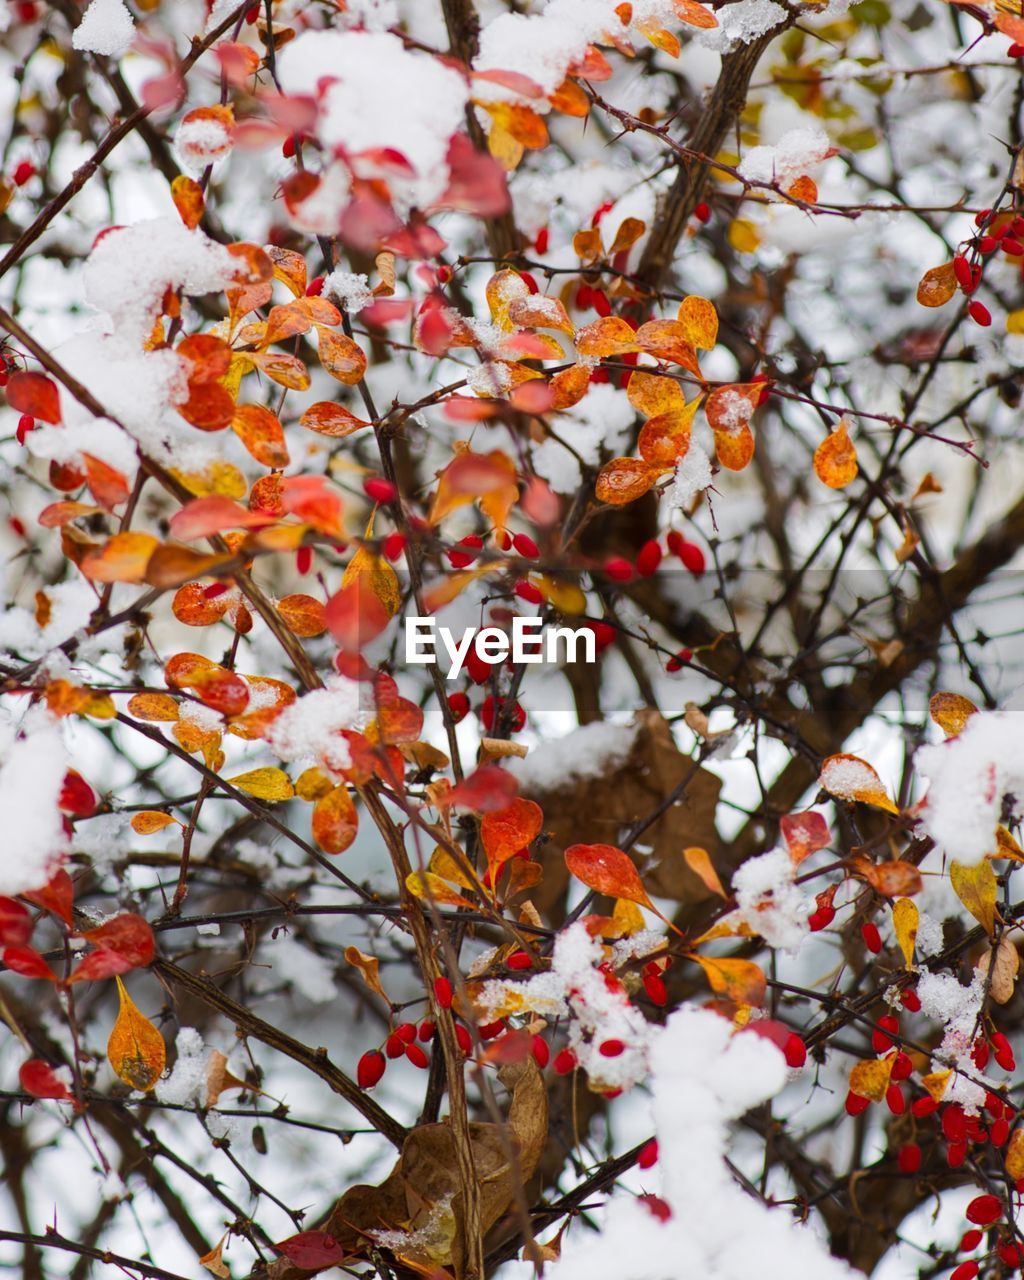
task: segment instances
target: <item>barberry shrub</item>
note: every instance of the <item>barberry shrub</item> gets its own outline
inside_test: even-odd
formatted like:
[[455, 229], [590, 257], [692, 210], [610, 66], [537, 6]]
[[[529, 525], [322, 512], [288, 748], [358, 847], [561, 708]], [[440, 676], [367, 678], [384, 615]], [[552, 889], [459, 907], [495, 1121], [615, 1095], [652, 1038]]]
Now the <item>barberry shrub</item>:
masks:
[[[0, 621], [0, 1265], [29, 1278], [340, 1275], [465, 1280], [547, 1273], [559, 1280], [836, 1280], [847, 1275], [1004, 1278], [1021, 1270], [1024, 1142], [1016, 1064], [1024, 1029], [1018, 982], [1022, 805], [1018, 556], [1024, 540], [1018, 410], [1024, 367], [1024, 190], [1020, 7], [904, 0], [479, 0], [0, 0], [0, 63], [7, 92], [0, 180], [0, 480], [4, 598]], [[527, 625], [544, 642], [537, 662], [508, 644]], [[432, 635], [436, 662], [409, 647], [417, 627]]]

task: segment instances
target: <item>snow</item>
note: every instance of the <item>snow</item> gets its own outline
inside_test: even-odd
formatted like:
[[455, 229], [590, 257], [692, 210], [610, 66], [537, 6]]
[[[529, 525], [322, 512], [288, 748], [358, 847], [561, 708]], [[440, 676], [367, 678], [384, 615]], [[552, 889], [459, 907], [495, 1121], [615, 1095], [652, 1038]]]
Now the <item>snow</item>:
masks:
[[[567, 1017], [568, 1047], [573, 1050], [592, 1087], [599, 1090], [630, 1089], [646, 1078], [648, 1071], [648, 1043], [654, 1030], [620, 987], [610, 985], [598, 967], [604, 959], [601, 943], [589, 935], [583, 922], [577, 922], [556, 937], [550, 970], [520, 983], [495, 980], [484, 983], [476, 999], [487, 1021], [511, 1008], [518, 1012], [532, 1011], [547, 1017]], [[622, 1043], [622, 1051], [613, 1057], [603, 1054], [600, 1047], [613, 1039]]]
[[[450, 138], [464, 126], [468, 87], [464, 78], [454, 69], [423, 53], [405, 48], [398, 37], [385, 32], [320, 31], [301, 34], [284, 48], [278, 59], [279, 76], [285, 93], [306, 94], [318, 86], [317, 136], [325, 147], [343, 152], [360, 178], [385, 177], [394, 197], [410, 205], [427, 206], [447, 189], [449, 172], [446, 159]], [[407, 176], [371, 154], [382, 149], [396, 151], [414, 170]]]
[[825, 160], [831, 149], [831, 143], [826, 133], [820, 127], [812, 126], [790, 130], [774, 145], [756, 145], [745, 154], [738, 170], [746, 178], [755, 182], [776, 183], [785, 188], [802, 175], [807, 174]]
[[136, 444], [122, 428], [108, 418], [95, 418], [87, 422], [57, 425], [41, 423], [26, 438], [26, 445], [32, 456], [45, 460], [54, 460], [60, 463], [80, 463], [81, 455], [86, 452], [126, 474], [133, 474], [137, 463]]
[[342, 730], [359, 728], [365, 722], [369, 709], [369, 696], [361, 684], [339, 675], [329, 677], [324, 688], [307, 693], [277, 716], [263, 735], [271, 749], [284, 761], [299, 761], [318, 764], [336, 773], [343, 771], [352, 763], [347, 742], [339, 735]]
[[72, 45], [77, 50], [112, 57], [119, 57], [127, 51], [134, 37], [134, 20], [123, 0], [92, 0], [72, 36]]
[[718, 20], [719, 27], [707, 30], [701, 29], [694, 34], [697, 41], [706, 47], [723, 53], [732, 50], [736, 45], [749, 43], [787, 20], [787, 10], [773, 0], [738, 0], [738, 2], [715, 8], [715, 14]]
[[400, 17], [396, 0], [346, 0], [345, 20], [353, 26], [359, 26], [369, 31], [381, 31], [398, 24]]
[[697, 494], [701, 493], [711, 484], [712, 478], [710, 457], [701, 446], [691, 441], [690, 445], [685, 455], [678, 461], [672, 481], [665, 494], [665, 500], [670, 507], [687, 508]]
[[574, 781], [597, 777], [621, 764], [628, 757], [636, 737], [637, 726], [595, 722], [576, 729], [562, 737], [541, 743], [524, 758], [508, 760], [507, 766], [524, 792], [543, 792], [571, 785]]
[[201, 175], [208, 165], [213, 164], [230, 153], [233, 145], [232, 133], [223, 120], [215, 117], [205, 117], [196, 112], [185, 117], [175, 134], [174, 147], [184, 169], [195, 176]]
[[206, 1101], [208, 1051], [198, 1030], [186, 1026], [179, 1030], [175, 1042], [177, 1057], [170, 1075], [159, 1081], [155, 1089], [155, 1096], [159, 1102], [180, 1106], [204, 1106]]
[[13, 605], [0, 615], [0, 650], [15, 652], [24, 658], [40, 658], [86, 627], [97, 604], [96, 593], [87, 581], [79, 576], [45, 588], [45, 593], [50, 611], [46, 626], [41, 628], [37, 625], [34, 610]]
[[334, 967], [328, 960], [312, 951], [309, 946], [291, 937], [280, 937], [264, 945], [262, 955], [272, 966], [272, 976], [275, 983], [285, 982], [291, 985], [298, 994], [315, 1004], [327, 1003], [335, 999], [338, 989], [334, 974]]
[[916, 989], [921, 1002], [921, 1012], [944, 1027], [943, 1039], [932, 1060], [933, 1070], [960, 1069], [953, 1075], [943, 1100], [960, 1103], [970, 1114], [977, 1114], [985, 1103], [986, 1089], [976, 1081], [980, 1074], [970, 1055], [985, 1000], [986, 975], [979, 969], [974, 971], [971, 985], [963, 986], [955, 974], [923, 972], [919, 978]]
[[356, 313], [373, 302], [373, 295], [369, 285], [368, 277], [362, 273], [356, 273], [335, 269], [323, 281], [322, 296], [335, 302], [347, 312]]
[[807, 920], [813, 906], [794, 882], [795, 869], [787, 849], [778, 849], [744, 861], [734, 874], [732, 885], [737, 901], [738, 910], [736, 914], [772, 947], [795, 952], [809, 931]]
[[729, 1143], [729, 1122], [782, 1091], [788, 1075], [783, 1055], [766, 1038], [748, 1033], [734, 1034], [728, 1022], [710, 1011], [688, 1007], [672, 1013], [663, 1030], [652, 1032], [653, 1129], [659, 1139], [659, 1163], [645, 1176], [653, 1187], [660, 1173], [658, 1193], [672, 1211], [666, 1221], [654, 1215], [639, 1197], [617, 1190], [606, 1203], [601, 1228], [596, 1234], [571, 1229], [564, 1240], [561, 1259], [549, 1269], [553, 1280], [601, 1280], [612, 1275], [637, 1280], [664, 1280], [667, 1274], [711, 1280], [749, 1280], [753, 1270], [761, 1280], [790, 1280], [811, 1275], [817, 1280], [849, 1280], [854, 1274], [843, 1262], [830, 1256], [824, 1243], [785, 1208], [772, 1208], [743, 1189], [725, 1164]]
[[69, 760], [59, 725], [41, 708], [34, 708], [25, 716], [20, 728], [8, 709], [0, 709], [0, 809], [7, 837], [0, 852], [0, 895], [10, 896], [45, 885], [59, 865], [68, 844], [57, 805]]
[[921, 817], [922, 826], [948, 856], [966, 865], [974, 865], [996, 849], [995, 830], [1001, 819], [1003, 796], [1012, 795], [1017, 799], [1016, 813], [1021, 813], [1019, 797], [1024, 797], [1024, 762], [1020, 750], [1024, 721], [1024, 713], [1013, 711], [985, 711], [972, 715], [958, 737], [919, 749], [915, 757], [916, 771], [930, 783]]

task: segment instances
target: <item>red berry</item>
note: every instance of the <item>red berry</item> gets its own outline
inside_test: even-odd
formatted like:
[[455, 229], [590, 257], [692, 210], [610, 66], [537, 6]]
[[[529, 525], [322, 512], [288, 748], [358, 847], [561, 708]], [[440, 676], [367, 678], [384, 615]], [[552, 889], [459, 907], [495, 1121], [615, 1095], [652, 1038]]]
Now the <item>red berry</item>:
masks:
[[539, 254], [543, 254], [547, 252], [549, 244], [549, 230], [545, 225], [538, 233], [534, 242], [534, 249]]
[[652, 1138], [640, 1150], [637, 1160], [637, 1164], [639, 1168], [645, 1170], [651, 1168], [658, 1161], [659, 1151], [659, 1146], [657, 1138]]
[[693, 656], [692, 651], [688, 648], [683, 648], [676, 654], [666, 662], [666, 672], [675, 672], [680, 670], [691, 661]]
[[663, 980], [658, 974], [648, 974], [643, 979], [643, 986], [648, 997], [657, 1007], [664, 1007], [667, 1002], [667, 990]]
[[1002, 240], [1001, 247], [1007, 255], [1015, 257], [1024, 255], [1024, 245], [1017, 239], [1007, 237]]
[[662, 550], [657, 540], [651, 539], [642, 546], [637, 556], [636, 563], [637, 572], [643, 577], [649, 577], [656, 571], [662, 560]]
[[986, 208], [981, 210], [976, 214], [974, 219], [976, 226], [982, 226], [992, 214], [992, 208]]
[[997, 1196], [990, 1194], [983, 1194], [974, 1198], [968, 1205], [965, 1211], [965, 1215], [969, 1221], [979, 1226], [984, 1227], [992, 1225], [1003, 1217], [1003, 1205]]
[[967, 1155], [967, 1142], [959, 1142], [950, 1144], [947, 1149], [947, 1163], [950, 1168], [959, 1168], [965, 1163]]
[[685, 568], [695, 576], [699, 577], [703, 575], [706, 569], [706, 562], [704, 554], [700, 547], [693, 543], [684, 541], [677, 553]]
[[458, 1045], [461, 1051], [465, 1055], [469, 1055], [472, 1050], [472, 1040], [469, 1032], [466, 1027], [460, 1024], [456, 1024], [454, 1028], [455, 1036]]
[[406, 1046], [405, 1042], [393, 1031], [387, 1038], [385, 1042], [385, 1054], [388, 1059], [394, 1059], [400, 1057], [404, 1054]]
[[305, 293], [306, 297], [321, 296], [323, 291], [324, 277], [321, 275], [313, 278], [307, 286]]
[[361, 1057], [357, 1066], [357, 1083], [361, 1089], [371, 1089], [381, 1080], [386, 1068], [386, 1061], [383, 1054], [379, 1051], [369, 1051]]
[[462, 691], [457, 691], [448, 695], [447, 704], [454, 723], [459, 723], [468, 713], [470, 709], [469, 697]]
[[397, 496], [396, 486], [389, 480], [379, 477], [370, 477], [365, 480], [363, 485], [364, 491], [373, 501], [381, 503], [393, 502]]
[[956, 279], [961, 288], [969, 292], [973, 286], [973, 277], [970, 265], [967, 259], [962, 255], [956, 255], [953, 260], [953, 268]]
[[451, 981], [446, 976], [438, 976], [433, 982], [433, 989], [435, 1001], [440, 1008], [447, 1009], [451, 1007], [453, 999], [453, 989]]
[[467, 656], [464, 666], [467, 675], [476, 684], [486, 684], [491, 678], [498, 664], [483, 657], [474, 646]]
[[962, 1263], [955, 1268], [951, 1274], [949, 1280], [973, 1280], [978, 1275], [979, 1269], [979, 1265], [976, 1261], [970, 1260]]
[[593, 291], [593, 299], [592, 304], [594, 309], [600, 317], [604, 318], [611, 314], [612, 307], [606, 293], [603, 290], [597, 289]]
[[535, 541], [530, 537], [523, 533], [516, 533], [512, 539], [512, 544], [515, 549], [521, 556], [532, 559], [539, 557], [539, 549]]
[[983, 1237], [983, 1233], [979, 1230], [975, 1229], [971, 1229], [964, 1234], [959, 1244], [958, 1251], [965, 1252], [973, 1251], [980, 1243]]
[[1015, 1060], [1012, 1049], [1004, 1033], [997, 1032], [992, 1035], [991, 1040], [993, 1054], [998, 1065], [1006, 1071], [1013, 1071], [1015, 1067]]
[[872, 922], [865, 922], [861, 927], [861, 933], [864, 943], [868, 950], [877, 955], [882, 950], [882, 940], [877, 926]]
[[298, 574], [303, 575], [307, 574], [312, 566], [313, 552], [313, 547], [303, 546], [298, 548], [296, 555], [296, 570]]
[[521, 279], [526, 285], [530, 294], [535, 294], [539, 293], [539, 287], [533, 275], [530, 272], [524, 271], [519, 274]]
[[701, 224], [705, 224], [711, 219], [711, 211], [709, 206], [706, 202], [702, 201], [694, 207], [694, 215]]
[[405, 1022], [397, 1026], [394, 1032], [404, 1044], [412, 1043], [416, 1037], [416, 1025], [410, 1022]]
[[411, 1064], [420, 1069], [426, 1069], [429, 1065], [429, 1059], [427, 1054], [420, 1044], [414, 1043], [407, 1046], [405, 1050], [405, 1055], [407, 1059]]
[[561, 1076], [567, 1075], [575, 1069], [577, 1065], [577, 1059], [575, 1053], [570, 1049], [566, 1048], [561, 1050], [556, 1055], [553, 1062], [553, 1069], [555, 1073]]
[[625, 1044], [620, 1039], [612, 1038], [602, 1042], [598, 1047], [598, 1052], [605, 1057], [617, 1057], [625, 1050]]
[[259, 2], [251, 5], [246, 12], [245, 19], [246, 23], [250, 25], [255, 24], [259, 16], [260, 8]]
[[872, 1033], [872, 1046], [876, 1053], [883, 1053], [893, 1047], [892, 1036], [899, 1032], [899, 1020], [895, 1015], [887, 1014], [879, 1019], [878, 1028]]
[[590, 309], [593, 303], [593, 290], [590, 286], [582, 285], [577, 292], [575, 302], [578, 309], [585, 310]]
[[605, 561], [604, 571], [613, 581], [623, 583], [628, 582], [634, 577], [634, 567], [628, 560], [622, 557], [614, 556]]
[[505, 1030], [505, 1024], [501, 1019], [492, 1023], [482, 1025], [478, 1029], [478, 1033], [482, 1041], [488, 1041], [502, 1034]]
[[788, 1067], [798, 1069], [804, 1066], [807, 1057], [806, 1048], [803, 1040], [798, 1033], [792, 1032], [788, 1037], [783, 1047], [783, 1051]]
[[992, 317], [987, 307], [978, 300], [973, 300], [968, 307], [968, 313], [971, 319], [977, 324], [982, 327], [986, 327], [990, 326]]
[[433, 1020], [425, 1019], [420, 1022], [417, 1033], [419, 1040], [425, 1043], [431, 1041], [434, 1037], [436, 1029], [436, 1025]]
[[446, 553], [449, 562], [454, 569], [459, 570], [467, 568], [476, 558], [476, 553], [459, 550], [455, 548], [451, 548]]
[[296, 142], [295, 135], [288, 135], [282, 143], [282, 154], [284, 158], [289, 159], [294, 157], [296, 150]]
[[529, 953], [524, 950], [519, 950], [510, 954], [506, 960], [506, 964], [509, 969], [516, 970], [526, 970], [533, 967], [532, 959]]
[[913, 1174], [919, 1171], [922, 1159], [921, 1148], [915, 1143], [907, 1143], [900, 1148], [897, 1157], [897, 1164], [900, 1171], [906, 1174]]
[[887, 1090], [886, 1095], [886, 1104], [891, 1113], [895, 1115], [901, 1115], [905, 1112], [906, 1106], [905, 1098], [898, 1084], [891, 1084]]
[[531, 1052], [538, 1067], [542, 1070], [546, 1068], [548, 1064], [550, 1056], [550, 1052], [548, 1044], [540, 1034], [536, 1034], [532, 1037], [531, 1044]]
[[1016, 1241], [1004, 1241], [997, 1246], [997, 1252], [1002, 1262], [1010, 1269], [1018, 1269], [1024, 1261], [1024, 1248]]
[[916, 992], [911, 989], [905, 989], [900, 994], [900, 999], [904, 1008], [911, 1012], [918, 1012], [921, 1008], [921, 1002]]
[[1009, 1122], [1005, 1118], [1001, 1118], [993, 1122], [991, 1129], [990, 1136], [993, 1146], [998, 1147], [1002, 1147], [1007, 1142], [1010, 1132]]
[[[638, 1199], [656, 1219], [662, 1222], [670, 1220], [672, 1216], [671, 1206], [661, 1197], [649, 1193], [639, 1195]], [[615, 1091], [617, 1095], [620, 1091]]]
[[538, 605], [542, 603], [544, 599], [542, 592], [533, 583], [524, 580], [517, 583], [513, 589], [516, 596], [531, 604]]
[[406, 536], [402, 533], [396, 531], [386, 536], [382, 544], [382, 549], [385, 556], [393, 564], [404, 552], [407, 542]]
[[988, 255], [995, 251], [998, 246], [998, 242], [995, 236], [989, 235], [981, 236], [978, 242], [978, 249], [984, 255]]
[[1024, 57], [1024, 44], [1015, 42], [1008, 47], [1007, 52], [1007, 56], [1016, 59]]
[[17, 164], [13, 172], [12, 177], [14, 184], [19, 187], [24, 185], [32, 179], [36, 173], [36, 169], [34, 164], [26, 159]]
[[845, 1109], [848, 1115], [856, 1117], [866, 1111], [871, 1104], [871, 1099], [855, 1094], [851, 1091], [847, 1095], [845, 1102]]
[[967, 1120], [962, 1108], [957, 1104], [952, 1104], [943, 1109], [941, 1121], [942, 1132], [948, 1142], [953, 1144], [965, 1142], [967, 1135]]
[[[481, 706], [480, 713], [480, 719], [485, 729], [489, 732], [493, 729], [497, 719], [497, 714], [503, 710], [506, 700], [502, 698], [495, 700], [492, 695], [488, 695]], [[512, 732], [519, 732], [526, 724], [526, 712], [517, 701], [513, 706], [511, 717], [504, 716]]]
[[904, 1052], [899, 1052], [894, 1060], [891, 1076], [891, 1079], [896, 1082], [902, 1081], [907, 1079], [913, 1074], [913, 1063], [910, 1057]]
[[834, 908], [830, 906], [824, 906], [816, 909], [808, 918], [808, 925], [811, 932], [818, 932], [823, 930], [829, 926], [833, 921], [836, 913]]
[[982, 1071], [986, 1068], [989, 1059], [990, 1051], [989, 1045], [984, 1039], [978, 1038], [971, 1047], [970, 1055], [977, 1068]]
[[16, 438], [19, 444], [23, 445], [27, 434], [35, 429], [36, 425], [35, 418], [27, 414], [22, 414], [19, 418], [16, 429]]
[[911, 1111], [914, 1116], [918, 1118], [923, 1118], [934, 1113], [938, 1108], [938, 1103], [930, 1096], [917, 1099], [911, 1106]]

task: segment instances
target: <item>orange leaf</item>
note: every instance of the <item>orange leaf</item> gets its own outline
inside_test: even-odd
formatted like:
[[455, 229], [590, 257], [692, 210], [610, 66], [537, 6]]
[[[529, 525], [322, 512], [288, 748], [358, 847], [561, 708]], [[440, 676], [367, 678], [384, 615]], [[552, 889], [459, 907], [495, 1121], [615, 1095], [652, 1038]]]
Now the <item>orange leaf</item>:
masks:
[[311, 823], [313, 836], [319, 846], [328, 854], [340, 854], [354, 842], [358, 828], [358, 815], [353, 801], [346, 786], [340, 785], [314, 802]]
[[751, 961], [741, 959], [694, 956], [704, 971], [712, 990], [718, 994], [724, 995], [739, 1005], [760, 1006], [764, 1001], [766, 990], [766, 978], [760, 967]]
[[957, 289], [957, 283], [952, 261], [928, 270], [919, 282], [916, 296], [919, 304], [932, 308], [941, 307], [953, 297]]
[[729, 896], [723, 886], [709, 854], [706, 850], [700, 847], [687, 847], [683, 852], [684, 859], [690, 868], [710, 891], [725, 899]]
[[355, 341], [344, 334], [337, 334], [328, 329], [319, 328], [319, 356], [322, 367], [333, 377], [349, 386], [359, 382], [365, 374], [367, 362], [365, 354]]
[[811, 810], [800, 813], [785, 815], [780, 819], [780, 830], [794, 865], [798, 865], [810, 855], [820, 849], [828, 846], [832, 837], [826, 821], [822, 814]]
[[315, 402], [300, 417], [300, 425], [308, 429], [333, 438], [343, 438], [362, 428], [370, 425], [368, 421], [359, 418], [343, 407], [326, 401]]
[[798, 176], [786, 190], [786, 194], [790, 199], [807, 204], [815, 204], [818, 199], [818, 191], [816, 182], [807, 174]]
[[306, 390], [310, 384], [310, 376], [304, 363], [296, 357], [285, 353], [255, 352], [248, 352], [247, 357], [269, 378], [280, 385], [292, 390]]
[[287, 596], [278, 601], [277, 608], [289, 629], [295, 635], [305, 638], [321, 635], [327, 628], [324, 605], [314, 597], [300, 593]]
[[604, 253], [600, 230], [596, 228], [588, 228], [575, 233], [573, 240], [574, 251], [584, 264], [596, 261], [602, 257]]
[[161, 693], [141, 693], [132, 696], [127, 707], [128, 713], [138, 719], [149, 722], [176, 722], [180, 716], [177, 702], [170, 695]]
[[706, 402], [705, 409], [708, 422], [715, 433], [738, 434], [749, 422], [765, 391], [765, 383], [749, 384], [729, 384], [712, 390]]
[[232, 602], [231, 594], [224, 592], [213, 597], [208, 597], [202, 584], [197, 582], [190, 582], [181, 586], [176, 593], [172, 602], [172, 611], [177, 619], [185, 625], [202, 627], [215, 623], [221, 620]]
[[642, 325], [635, 334], [635, 340], [638, 348], [662, 360], [678, 364], [699, 377], [700, 372], [694, 348], [688, 339], [688, 327], [676, 320], [652, 320]]
[[851, 483], [859, 471], [856, 450], [849, 437], [847, 421], [843, 417], [827, 438], [816, 448], [814, 456], [814, 469], [819, 479], [830, 488], [840, 489]]
[[715, 431], [714, 436], [717, 456], [720, 463], [724, 468], [737, 472], [743, 470], [752, 459], [755, 449], [755, 441], [749, 426], [744, 425], [737, 431]]
[[695, 398], [688, 406], [650, 419], [641, 430], [638, 440], [638, 449], [644, 461], [653, 467], [664, 468], [671, 467], [689, 451], [693, 419], [700, 402]]
[[610, 461], [603, 466], [596, 481], [595, 494], [600, 501], [613, 505], [625, 505], [639, 498], [651, 488], [658, 476], [658, 471], [641, 459], [621, 457]]
[[896, 1054], [886, 1057], [862, 1061], [855, 1064], [851, 1071], [849, 1082], [850, 1091], [860, 1097], [867, 1098], [877, 1103], [884, 1099], [889, 1087]]
[[564, 854], [566, 865], [571, 874], [595, 891], [614, 898], [622, 898], [653, 909], [653, 905], [643, 885], [638, 871], [628, 855], [614, 846], [599, 843], [590, 845], [575, 844], [567, 848]]
[[107, 583], [120, 582], [137, 583], [143, 580], [149, 560], [159, 541], [150, 534], [127, 531], [113, 535], [103, 546], [86, 552], [79, 566], [84, 575], [94, 581]]
[[163, 1039], [156, 1027], [141, 1013], [129, 996], [120, 977], [115, 977], [120, 1003], [120, 1010], [108, 1040], [107, 1055], [113, 1069], [120, 1079], [135, 1089], [148, 1093], [154, 1088], [165, 1067], [166, 1053]]
[[130, 487], [124, 474], [91, 454], [83, 453], [82, 458], [85, 467], [86, 481], [97, 503], [109, 512], [116, 506], [126, 501], [130, 494]]
[[292, 250], [268, 245], [266, 252], [272, 264], [274, 277], [283, 283], [298, 297], [304, 297], [307, 285], [307, 270], [305, 260], [302, 255]]
[[543, 118], [524, 104], [507, 102], [493, 102], [480, 104], [491, 117], [495, 127], [509, 134], [520, 145], [528, 149], [540, 149], [546, 146], [548, 141], [548, 130]]
[[174, 587], [190, 579], [215, 572], [231, 560], [232, 556], [228, 553], [204, 554], [176, 544], [166, 544], [156, 547], [146, 567], [145, 581], [149, 585], [162, 588]]
[[850, 866], [869, 883], [874, 890], [882, 896], [894, 898], [910, 896], [919, 892], [923, 884], [921, 873], [915, 865], [901, 860], [873, 864], [865, 857], [859, 856], [851, 859]]
[[528, 847], [540, 833], [543, 820], [543, 813], [539, 805], [528, 799], [517, 797], [508, 807], [486, 813], [481, 822], [480, 836], [491, 873], [491, 884], [495, 883], [497, 870], [521, 850]]
[[637, 341], [638, 335], [625, 320], [612, 316], [605, 316], [577, 331], [576, 344], [579, 355], [589, 357], [606, 357], [642, 350]]
[[715, 15], [694, 0], [672, 0], [673, 7], [677, 16], [685, 23], [703, 29], [711, 29], [719, 26]]
[[281, 422], [269, 409], [259, 405], [252, 404], [236, 407], [230, 425], [250, 454], [258, 463], [271, 469], [280, 470], [288, 465], [289, 455]]
[[708, 299], [695, 295], [691, 295], [684, 298], [679, 307], [677, 318], [684, 332], [685, 340], [696, 349], [711, 350], [716, 345], [718, 333], [718, 319], [715, 307]]
[[171, 535], [183, 541], [187, 541], [210, 536], [228, 529], [257, 527], [268, 523], [268, 516], [263, 511], [251, 511], [230, 499], [216, 494], [196, 499], [188, 503], [172, 516], [169, 523]]
[[437, 524], [453, 511], [483, 496], [493, 495], [516, 498], [518, 494], [515, 465], [505, 453], [496, 449], [485, 456], [467, 449], [457, 455], [441, 474], [428, 517], [431, 524]]
[[21, 414], [27, 414], [46, 423], [55, 424], [61, 422], [61, 414], [58, 388], [54, 381], [41, 373], [21, 371], [11, 374], [5, 390], [8, 406]]
[[840, 753], [827, 758], [823, 763], [818, 784], [832, 796], [845, 801], [866, 803], [894, 814], [899, 811], [889, 798], [875, 770], [859, 757], [845, 753]]
[[636, 370], [631, 374], [627, 387], [627, 397], [631, 405], [646, 418], [655, 418], [669, 413], [681, 411], [685, 408], [685, 398], [681, 386], [671, 377], [655, 374], [644, 370]]
[[549, 95], [549, 99], [552, 109], [571, 116], [584, 117], [588, 114], [590, 107], [590, 101], [583, 89], [574, 81], [567, 78], [554, 92]]
[[131, 827], [138, 835], [146, 835], [153, 834], [171, 825], [183, 825], [170, 814], [152, 810], [145, 810], [134, 814], [131, 820]]
[[587, 365], [576, 364], [555, 374], [548, 383], [552, 396], [551, 408], [557, 410], [565, 409], [579, 402], [586, 394], [590, 385], [591, 370]]
[[205, 201], [202, 186], [192, 178], [182, 174], [177, 176], [171, 184], [171, 196], [176, 209], [183, 223], [189, 230], [193, 230], [200, 224], [205, 208]]
[[956, 737], [962, 731], [970, 717], [977, 713], [978, 709], [973, 702], [961, 695], [947, 692], [936, 693], [930, 700], [929, 711], [932, 719], [948, 737]]

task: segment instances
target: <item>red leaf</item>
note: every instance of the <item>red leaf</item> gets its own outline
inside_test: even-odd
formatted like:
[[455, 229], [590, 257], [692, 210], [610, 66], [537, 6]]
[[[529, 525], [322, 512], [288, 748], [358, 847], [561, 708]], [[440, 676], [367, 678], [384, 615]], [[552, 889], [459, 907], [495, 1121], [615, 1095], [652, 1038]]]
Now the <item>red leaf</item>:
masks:
[[227, 497], [212, 495], [189, 502], [170, 518], [170, 532], [177, 539], [188, 541], [209, 536], [227, 529], [257, 527], [269, 523], [265, 513], [250, 511]]
[[622, 898], [647, 906], [652, 905], [636, 868], [626, 853], [613, 846], [599, 843], [590, 845], [578, 844], [566, 848], [564, 856], [569, 871], [591, 889], [611, 897]]
[[794, 863], [798, 864], [813, 853], [827, 846], [831, 841], [832, 837], [825, 818], [818, 812], [811, 810], [800, 813], [785, 815], [780, 819], [780, 831]]
[[11, 375], [6, 388], [7, 401], [11, 408], [51, 424], [58, 424], [61, 420], [58, 386], [49, 378], [38, 372], [21, 371]]
[[480, 813], [487, 813], [507, 808], [515, 798], [518, 790], [518, 784], [512, 775], [496, 765], [484, 765], [476, 770], [448, 792], [444, 802], [448, 805], [467, 809]]
[[129, 968], [142, 967], [151, 963], [155, 953], [155, 940], [151, 927], [147, 921], [135, 913], [126, 912], [115, 916], [93, 929], [81, 932], [81, 936], [98, 947], [115, 953], [128, 962]]
[[20, 947], [26, 945], [31, 935], [33, 926], [31, 915], [24, 905], [11, 898], [0, 896], [0, 945]]
[[390, 614], [373, 590], [369, 573], [359, 573], [327, 602], [324, 613], [324, 619], [334, 639], [344, 651], [357, 652], [382, 632], [390, 620]]
[[64, 1083], [47, 1063], [38, 1059], [31, 1059], [22, 1064], [19, 1070], [19, 1081], [25, 1091], [38, 1098], [74, 1101], [73, 1096]]
[[29, 901], [56, 915], [70, 926], [73, 921], [72, 911], [74, 891], [72, 879], [66, 870], [61, 869], [56, 872], [48, 883], [43, 887], [21, 895]]
[[277, 1243], [273, 1247], [285, 1256], [291, 1262], [302, 1269], [313, 1270], [336, 1265], [341, 1262], [344, 1256], [343, 1250], [336, 1240], [326, 1232], [313, 1230], [297, 1234]]
[[7, 946], [2, 953], [3, 964], [12, 972], [28, 978], [45, 980], [58, 983], [59, 979], [40, 954], [29, 946]]
[[101, 980], [128, 972], [137, 966], [127, 957], [113, 950], [106, 948], [100, 948], [86, 956], [72, 973], [68, 981], [72, 983]]
[[504, 171], [496, 160], [485, 152], [478, 152], [467, 135], [459, 133], [452, 136], [448, 149], [449, 185], [437, 202], [438, 207], [463, 210], [481, 217], [496, 217], [506, 213], [511, 205]]

